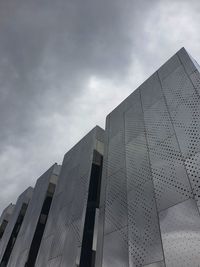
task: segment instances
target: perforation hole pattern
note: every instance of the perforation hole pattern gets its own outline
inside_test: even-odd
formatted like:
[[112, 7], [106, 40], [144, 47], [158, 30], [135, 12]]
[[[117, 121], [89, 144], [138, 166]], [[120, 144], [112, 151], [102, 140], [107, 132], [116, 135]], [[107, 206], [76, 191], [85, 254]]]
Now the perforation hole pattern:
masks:
[[186, 199], [192, 197], [192, 194], [190, 185], [185, 169], [175, 136], [173, 136], [168, 138], [157, 146], [150, 150], [150, 158], [155, 191], [156, 200], [157, 200], [158, 209], [161, 210]]
[[105, 234], [121, 228], [127, 225], [127, 203], [126, 182], [126, 177], [124, 172], [123, 171], [119, 171], [112, 176], [108, 178], [108, 182], [107, 189], [106, 197], [105, 220], [106, 218], [105, 227]]
[[175, 108], [182, 103], [190, 96], [195, 93], [195, 90], [192, 84], [184, 70], [183, 66], [180, 66], [163, 81], [162, 80], [162, 85], [163, 91], [165, 96], [170, 110]]
[[193, 94], [193, 95], [184, 101], [184, 103], [179, 106], [176, 110], [171, 112], [173, 122], [176, 134], [179, 141], [180, 147], [182, 151], [183, 156], [186, 157], [191, 156], [195, 153], [199, 151], [200, 151], [200, 98], [196, 95], [198, 94]]
[[132, 265], [138, 267], [151, 262], [162, 260], [163, 258], [161, 242], [160, 238], [158, 220], [156, 210], [155, 201], [152, 182], [148, 182], [144, 184], [137, 187], [131, 192], [129, 192], [128, 197], [128, 216], [129, 238], [129, 249]]

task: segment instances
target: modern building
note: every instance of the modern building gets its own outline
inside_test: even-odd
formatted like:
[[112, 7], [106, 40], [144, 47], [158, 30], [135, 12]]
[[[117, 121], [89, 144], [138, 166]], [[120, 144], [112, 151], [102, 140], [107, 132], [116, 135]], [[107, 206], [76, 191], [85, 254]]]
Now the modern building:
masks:
[[[200, 105], [200, 67], [190, 55], [182, 48], [126, 99], [107, 116], [105, 131], [97, 126], [92, 130], [64, 156], [62, 167], [54, 165], [43, 175], [38, 180], [34, 190], [27, 200], [27, 193], [23, 193], [18, 200], [0, 241], [0, 267], [128, 267], [200, 267]], [[22, 203], [26, 203], [26, 207], [22, 208]]]

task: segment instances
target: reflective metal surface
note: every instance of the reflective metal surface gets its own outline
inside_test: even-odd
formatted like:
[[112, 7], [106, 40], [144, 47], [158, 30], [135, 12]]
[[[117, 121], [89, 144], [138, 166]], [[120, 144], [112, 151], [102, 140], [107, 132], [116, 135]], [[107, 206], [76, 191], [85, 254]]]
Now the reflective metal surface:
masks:
[[106, 127], [106, 133], [107, 137], [105, 145], [108, 149], [108, 154], [104, 159], [103, 181], [102, 194], [102, 206], [100, 210], [100, 223], [104, 225], [99, 228], [99, 239], [103, 244], [103, 249], [98, 250], [103, 259], [98, 261], [97, 267], [127, 266], [136, 267], [146, 266], [153, 267], [183, 267], [190, 266], [195, 267], [200, 266], [200, 219], [198, 206], [200, 202], [200, 182], [199, 178], [200, 172], [200, 81], [199, 66], [187, 53], [183, 48], [171, 58], [156, 72], [123, 102], [107, 116]]

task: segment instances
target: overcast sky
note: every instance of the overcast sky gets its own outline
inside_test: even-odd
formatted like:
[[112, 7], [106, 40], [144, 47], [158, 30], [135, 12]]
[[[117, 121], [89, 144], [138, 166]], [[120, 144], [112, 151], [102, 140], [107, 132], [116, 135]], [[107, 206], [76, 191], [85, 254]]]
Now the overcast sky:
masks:
[[0, 189], [0, 211], [11, 202], [15, 202], [18, 195], [27, 187], [34, 184], [37, 178], [55, 162], [61, 163], [64, 154], [85, 134], [97, 124], [104, 128], [106, 115], [178, 50], [184, 46], [195, 59], [200, 62], [200, 0], [175, 0], [151, 1], [116, 0], [0, 0]]

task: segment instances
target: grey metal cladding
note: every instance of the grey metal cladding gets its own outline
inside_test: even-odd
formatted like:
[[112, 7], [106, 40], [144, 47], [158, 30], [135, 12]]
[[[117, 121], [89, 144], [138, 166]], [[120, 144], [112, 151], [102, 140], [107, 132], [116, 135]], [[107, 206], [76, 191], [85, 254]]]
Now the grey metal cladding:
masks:
[[32, 196], [33, 190], [33, 188], [32, 187], [28, 187], [18, 198], [12, 214], [9, 221], [4, 233], [3, 237], [0, 243], [0, 262], [1, 262], [8, 243], [10, 237], [13, 230], [19, 214], [23, 203], [28, 204]]
[[195, 88], [198, 94], [200, 94], [200, 67], [198, 63], [191, 57], [183, 47], [178, 53], [177, 53], [184, 67], [187, 74]]
[[[187, 53], [183, 48], [171, 58], [133, 93], [107, 116], [106, 131], [107, 138], [105, 142], [107, 151], [104, 159], [102, 197], [100, 212], [100, 228], [99, 235], [104, 235], [99, 238], [103, 244], [103, 257], [99, 261], [97, 267], [126, 266], [138, 267], [143, 266], [164, 266], [168, 267], [189, 266], [198, 266], [200, 262], [199, 255], [199, 232], [200, 222], [198, 204], [200, 207], [200, 182], [199, 178], [200, 150], [199, 140], [200, 124], [200, 81], [199, 66]], [[125, 259], [128, 253], [129, 260]]]
[[147, 181], [146, 183], [136, 186], [132, 191], [128, 192], [128, 228], [129, 250], [129, 262], [130, 266], [140, 266], [154, 262], [163, 260], [163, 254], [160, 235], [159, 224], [154, 193], [154, 190], [152, 181]]
[[165, 80], [167, 76], [168, 77], [171, 73], [174, 73], [177, 68], [181, 65], [181, 62], [178, 56], [178, 55], [175, 54], [175, 55], [171, 57], [168, 61], [161, 66], [158, 71], [160, 79], [161, 79], [161, 81]]
[[148, 142], [149, 148], [151, 148], [163, 141], [165, 139], [169, 137], [174, 134], [174, 130], [169, 113], [164, 100], [162, 97], [160, 100], [159, 100], [151, 106], [148, 110], [144, 111], [144, 116], [145, 126]]
[[77, 257], [80, 245], [79, 235], [78, 237], [77, 232], [76, 226], [75, 226], [73, 222], [71, 225], [67, 226], [67, 235], [66, 237], [64, 246], [63, 251], [61, 265], [59, 265], [63, 267], [66, 266], [76, 266]]
[[158, 210], [166, 209], [170, 206], [174, 205], [191, 197], [193, 197], [190, 184], [187, 175], [184, 164], [175, 135], [173, 135], [151, 149], [149, 150], [152, 172], [153, 179], [156, 199], [158, 208]]
[[192, 74], [193, 72], [197, 70], [199, 71], [199, 66], [197, 62], [192, 58], [186, 50], [185, 48], [181, 48], [177, 53], [178, 57], [179, 55], [180, 60], [182, 63], [188, 75]]
[[141, 95], [143, 110], [145, 111], [147, 110], [154, 104], [162, 98], [163, 98], [163, 94], [161, 88], [161, 86], [157, 73], [155, 73], [147, 79], [139, 88], [140, 93], [141, 91]]
[[199, 169], [200, 163], [200, 153], [197, 153], [190, 157], [189, 157], [185, 160], [185, 164], [186, 168], [191, 184], [193, 191], [194, 196], [197, 202], [197, 205], [200, 206], [200, 178], [199, 180], [200, 174], [200, 167]]
[[199, 212], [197, 208], [196, 203], [194, 200], [191, 199], [186, 201], [169, 208], [164, 211], [160, 212], [160, 220], [161, 232], [166, 264], [167, 267], [174, 267], [172, 266], [181, 267], [186, 267], [190, 266], [194, 267], [198, 267], [200, 262], [200, 221]]
[[127, 191], [130, 191], [138, 185], [143, 184], [148, 181], [152, 179], [151, 176], [151, 169], [149, 164], [149, 160], [148, 151], [147, 147], [145, 134], [144, 133], [139, 135], [126, 145], [126, 165], [127, 185]]
[[117, 134], [109, 140], [108, 154], [108, 158], [107, 175], [109, 176], [111, 175], [120, 169], [125, 168], [125, 154], [124, 137], [124, 133], [122, 132], [118, 132], [118, 134]]
[[129, 265], [128, 243], [128, 236], [127, 231], [128, 231], [127, 227], [125, 227], [121, 229], [108, 234], [104, 236], [103, 256], [102, 266], [105, 267], [109, 267], [113, 266], [118, 267], [128, 267]]
[[60, 267], [61, 261], [61, 257], [58, 257], [53, 259], [48, 262], [47, 267]]
[[26, 260], [27, 262], [27, 257], [25, 257], [25, 255], [19, 259], [19, 255], [24, 251], [27, 251], [26, 256], [28, 256], [28, 254], [33, 238], [39, 218], [42, 208], [45, 199], [49, 184], [51, 181], [52, 176], [55, 176], [55, 173], [59, 173], [60, 166], [56, 164], [55, 164], [49, 168], [37, 181], [34, 189], [33, 194], [28, 207], [21, 227], [15, 245], [13, 249], [12, 254], [8, 263], [8, 267], [11, 266], [9, 267], [25, 266]]
[[191, 81], [194, 86], [194, 87], [197, 92], [199, 96], [200, 94], [200, 72], [196, 70], [196, 71], [191, 74], [190, 77]]
[[48, 236], [44, 238], [43, 237], [43, 242], [41, 244], [37, 259], [36, 266], [38, 267], [42, 267], [47, 266], [49, 257], [50, 255], [50, 251], [52, 244], [53, 239], [53, 235], [50, 235]]
[[127, 195], [126, 190], [127, 192], [126, 183], [126, 178], [125, 171], [123, 170], [119, 170], [119, 171], [112, 175], [113, 176], [108, 177], [107, 183], [106, 200], [105, 215], [105, 219], [104, 234], [106, 234], [122, 228], [127, 225], [127, 217], [128, 213], [127, 208]]
[[[70, 222], [71, 207], [71, 203], [59, 211], [59, 214], [57, 214], [56, 219], [53, 226], [56, 233], [56, 235], [53, 235], [52, 241], [51, 244], [52, 244], [49, 252], [49, 259], [51, 259], [57, 257], [58, 255], [62, 255], [62, 253], [64, 246], [65, 241], [67, 233], [67, 227], [69, 226]], [[48, 234], [47, 237], [48, 239]], [[66, 215], [67, 213], [67, 217]]]
[[180, 104], [184, 103], [186, 99], [193, 95], [196, 92], [194, 87], [192, 83], [185, 71], [182, 65], [180, 65], [176, 70], [169, 75], [163, 80], [161, 80], [162, 87], [164, 95], [165, 95], [168, 107], [170, 111], [170, 112], [177, 108]]
[[183, 155], [184, 158], [194, 155], [195, 153], [200, 151], [200, 99], [198, 95], [197, 94], [193, 94], [193, 95], [186, 99], [183, 104], [179, 105], [176, 109], [176, 110], [171, 111], [171, 115], [175, 131], [180, 145], [181, 151]]
[[[41, 246], [36, 263], [35, 267], [44, 266], [54, 266], [53, 264], [59, 264], [59, 266], [76, 266], [76, 262], [79, 262], [80, 258], [80, 251], [82, 243], [83, 230], [86, 210], [90, 175], [93, 158], [93, 151], [98, 148], [99, 144], [104, 140], [104, 132], [101, 128], [97, 126], [82, 139], [68, 152], [64, 156], [62, 167], [52, 203], [46, 227], [41, 244]], [[44, 250], [47, 254], [43, 260], [43, 258]], [[49, 245], [47, 240], [51, 236]]]
[[142, 107], [140, 97], [140, 93], [141, 92], [137, 91], [132, 99], [132, 105], [129, 109], [125, 111], [124, 115], [124, 119], [125, 137], [125, 143], [131, 142], [130, 141], [134, 138], [135, 138], [142, 133], [144, 133], [144, 125], [143, 118]]
[[145, 267], [165, 267], [165, 265], [164, 261], [159, 261], [161, 262], [156, 262], [146, 265], [142, 266]]

